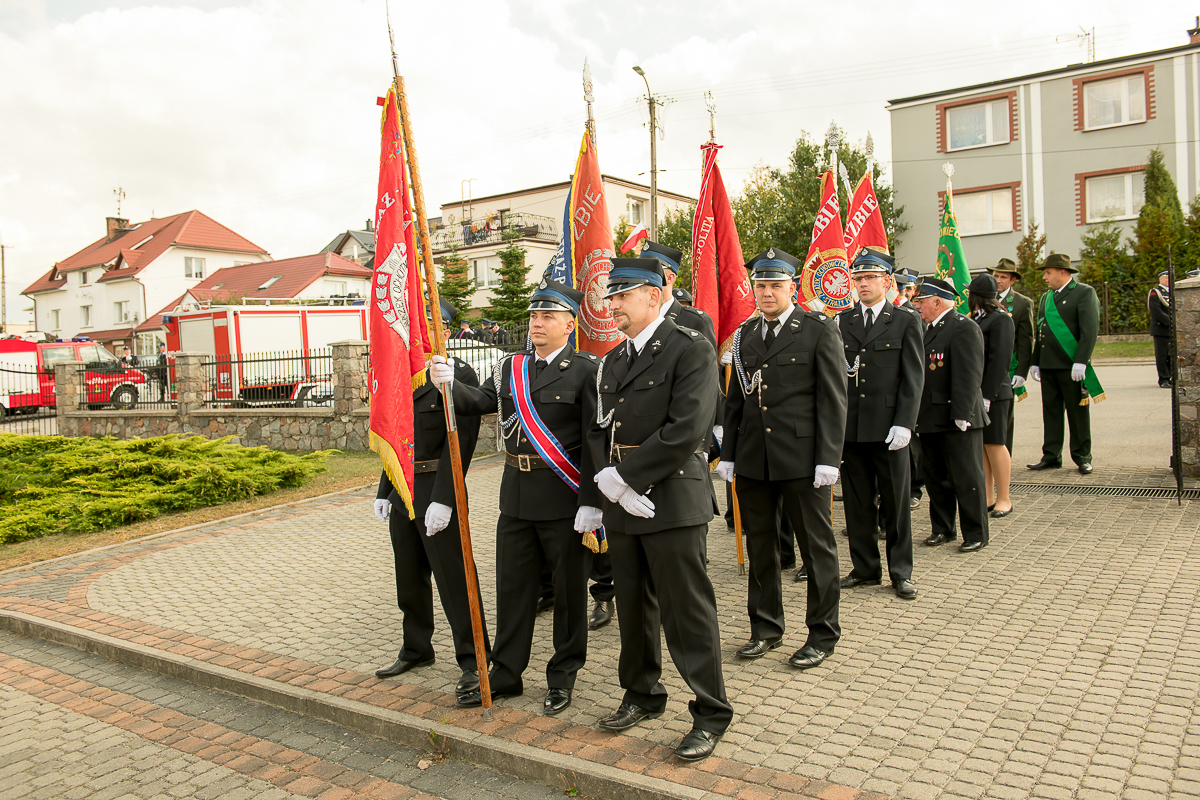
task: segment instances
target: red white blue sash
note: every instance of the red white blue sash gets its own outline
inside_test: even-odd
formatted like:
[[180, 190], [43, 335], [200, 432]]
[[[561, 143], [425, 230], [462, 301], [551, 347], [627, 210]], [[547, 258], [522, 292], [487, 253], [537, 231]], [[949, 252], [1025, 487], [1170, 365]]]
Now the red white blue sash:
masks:
[[565, 449], [541, 419], [531, 401], [529, 368], [535, 360], [530, 354], [518, 354], [511, 357], [510, 387], [522, 429], [538, 454], [573, 491], [579, 492], [580, 471]]

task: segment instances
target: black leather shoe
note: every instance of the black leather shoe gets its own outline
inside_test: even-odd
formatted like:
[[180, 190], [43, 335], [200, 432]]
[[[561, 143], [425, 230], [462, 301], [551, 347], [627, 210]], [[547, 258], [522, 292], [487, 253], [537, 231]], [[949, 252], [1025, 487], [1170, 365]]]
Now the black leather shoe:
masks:
[[833, 492], [832, 497], [833, 501], [838, 502], [843, 501], [843, 495], [839, 493]]
[[809, 578], [807, 567], [806, 565], [802, 565], [799, 570], [795, 573], [794, 582], [806, 582]]
[[543, 705], [544, 714], [548, 716], [555, 716], [571, 705], [572, 699], [572, 689], [550, 688], [547, 692]]
[[795, 557], [790, 560], [786, 561], [781, 561], [780, 567], [784, 570], [794, 568], [796, 564]]
[[902, 599], [911, 600], [917, 598], [917, 590], [914, 583], [910, 580], [893, 581], [893, 587], [897, 596]]
[[815, 667], [821, 664], [827, 657], [829, 653], [820, 650], [810, 645], [806, 645], [799, 650], [789, 659], [788, 663], [792, 666], [802, 669], [807, 669]]
[[1048, 461], [1044, 458], [1037, 463], [1027, 465], [1027, 468], [1031, 470], [1037, 470], [1056, 469], [1061, 468], [1062, 464]]
[[596, 601], [588, 623], [589, 630], [595, 630], [606, 626], [612, 619], [614, 615], [615, 609], [614, 601], [610, 599], [606, 601]]
[[705, 759], [712, 754], [722, 735], [699, 729], [693, 729], [689, 734], [685, 736], [674, 752], [675, 756], [684, 761], [692, 762]]
[[1078, 470], [1081, 474], [1086, 475], [1093, 473], [1093, 467], [1091, 463], [1085, 463], [1078, 466]]
[[924, 545], [932, 547], [955, 541], [956, 537], [948, 534], [933, 534], [923, 541]]
[[989, 516], [993, 518], [1002, 518], [1007, 516], [1012, 513], [1015, 509], [1015, 504], [1010, 504], [1010, 508], [1004, 511], [994, 510], [990, 512]]
[[[476, 687], [475, 689], [456, 698], [455, 706], [461, 708], [470, 708], [482, 706], [481, 687]], [[497, 689], [493, 688], [491, 692], [491, 698], [494, 703], [499, 700], [508, 697], [517, 697], [523, 694], [523, 690], [507, 689]]]
[[761, 657], [782, 644], [782, 637], [777, 637], [772, 639], [755, 639], [750, 641], [736, 651], [736, 655], [743, 658], [753, 659]]
[[663, 711], [651, 711], [631, 703], [623, 702], [615, 713], [598, 721], [598, 725], [602, 730], [613, 731], [619, 731], [627, 729], [644, 720], [657, 718], [662, 715]]
[[471, 692], [479, 690], [479, 679], [477, 670], [464, 670], [456, 687], [455, 691], [456, 697], [462, 696]]
[[541, 613], [554, 607], [554, 596], [540, 598], [536, 607], [536, 613]]
[[965, 542], [958, 548], [960, 552], [969, 553], [977, 552], [985, 547], [987, 543], [980, 541], [976, 541], [974, 542]]
[[921, 502], [921, 498], [913, 495], [910, 499], [910, 510], [914, 510], [919, 507]]
[[881, 585], [881, 579], [877, 578], [875, 579], [861, 578], [854, 576], [852, 572], [851, 574], [839, 580], [839, 586], [842, 588], [850, 588], [861, 585]]
[[413, 669], [431, 665], [435, 662], [434, 658], [419, 661], [407, 660], [400, 656], [392, 665], [375, 671], [375, 677], [382, 679], [394, 677], [405, 673]]

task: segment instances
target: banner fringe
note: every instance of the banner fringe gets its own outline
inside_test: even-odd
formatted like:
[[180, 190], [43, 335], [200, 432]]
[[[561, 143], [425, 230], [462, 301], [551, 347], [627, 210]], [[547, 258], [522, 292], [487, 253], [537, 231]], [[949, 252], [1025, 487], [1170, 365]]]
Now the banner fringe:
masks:
[[379, 454], [385, 471], [395, 490], [401, 497], [405, 505], [410, 520], [415, 520], [415, 511], [413, 505], [413, 499], [410, 495], [404, 473], [394, 449], [387, 441], [373, 431], [369, 431], [369, 442], [371, 449]]

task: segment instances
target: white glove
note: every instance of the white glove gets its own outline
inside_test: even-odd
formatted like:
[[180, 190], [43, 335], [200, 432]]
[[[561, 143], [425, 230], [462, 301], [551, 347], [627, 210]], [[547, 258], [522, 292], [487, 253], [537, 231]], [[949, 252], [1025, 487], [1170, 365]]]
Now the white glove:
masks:
[[450, 507], [440, 503], [435, 502], [431, 502], [427, 509], [425, 517], [426, 533], [427, 536], [432, 536], [445, 529], [448, 525], [451, 519], [452, 511]]
[[1030, 375], [1035, 381], [1040, 382], [1040, 368], [1037, 366], [1030, 366]]
[[614, 503], [619, 502], [622, 495], [630, 486], [622, 479], [615, 467], [608, 467], [597, 473], [594, 477], [594, 481], [604, 496]]
[[1087, 366], [1086, 364], [1075, 363], [1072, 367], [1071, 374], [1071, 379], [1076, 382], [1082, 381], [1085, 377]]
[[380, 522], [385, 522], [389, 519], [390, 513], [390, 500], [386, 499], [376, 499], [374, 502], [374, 514]]
[[985, 412], [990, 412], [991, 402], [989, 399], [984, 398], [983, 401]]
[[954, 420], [955, 425], [962, 431], [964, 432], [970, 427], [970, 423], [965, 420]]
[[1026, 379], [1018, 375], [1012, 376], [1011, 385], [1013, 389], [1017, 389], [1023, 386], [1026, 381]]
[[713, 434], [718, 446], [721, 446], [723, 443], [723, 425], [715, 425], [713, 428]]
[[444, 385], [453, 385], [454, 375], [454, 369], [452, 364], [447, 363], [446, 359], [443, 356], [435, 355], [431, 357], [430, 373], [431, 379], [435, 386], [440, 387]]
[[722, 354], [719, 361], [720, 365], [724, 366], [728, 366], [732, 365], [733, 361], [733, 355], [732, 348], [726, 350], [726, 352]]
[[594, 531], [601, 527], [603, 523], [602, 518], [604, 513], [598, 508], [587, 506], [580, 506], [575, 519], [574, 528], [577, 533], [585, 533]]
[[884, 443], [889, 443], [889, 450], [898, 450], [904, 448], [910, 443], [912, 433], [910, 429], [898, 426], [892, 426]]
[[814, 487], [819, 488], [833, 485], [837, 481], [839, 474], [838, 468], [824, 465], [816, 465], [814, 475]]
[[733, 482], [735, 471], [735, 462], [722, 460], [718, 462], [715, 472], [719, 477], [727, 482]]
[[653, 518], [655, 509], [654, 504], [647, 497], [637, 494], [632, 488], [627, 486], [618, 501], [624, 510], [631, 515], [643, 518]]

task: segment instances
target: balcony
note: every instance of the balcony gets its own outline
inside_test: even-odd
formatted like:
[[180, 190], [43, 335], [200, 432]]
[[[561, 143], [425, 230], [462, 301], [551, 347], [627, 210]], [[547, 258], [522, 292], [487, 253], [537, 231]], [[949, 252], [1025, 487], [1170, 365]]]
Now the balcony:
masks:
[[438, 254], [448, 251], [452, 247], [462, 248], [501, 243], [503, 230], [511, 225], [523, 238], [555, 244], [559, 241], [558, 220], [546, 217], [524, 213], [506, 213], [499, 215], [462, 222], [444, 227], [431, 234], [433, 253]]

